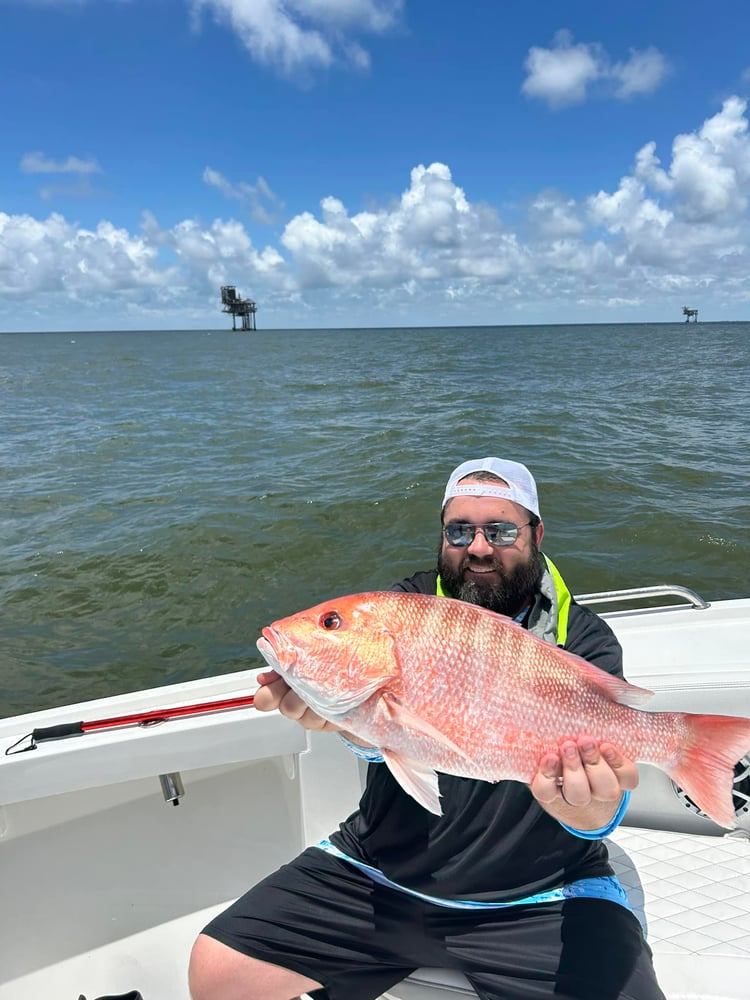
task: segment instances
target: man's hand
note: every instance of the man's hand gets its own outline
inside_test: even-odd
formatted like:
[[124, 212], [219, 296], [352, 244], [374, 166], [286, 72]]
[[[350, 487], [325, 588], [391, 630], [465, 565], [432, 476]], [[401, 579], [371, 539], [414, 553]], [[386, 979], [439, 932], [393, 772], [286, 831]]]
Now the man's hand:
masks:
[[328, 731], [339, 732], [340, 728], [324, 719], [307, 706], [276, 671], [271, 670], [257, 674], [257, 680], [260, 686], [254, 697], [254, 708], [264, 712], [278, 709], [281, 714], [300, 723], [306, 729], [316, 731]]
[[550, 815], [569, 826], [581, 830], [595, 830], [606, 826], [614, 815], [621, 801], [623, 792], [637, 787], [639, 778], [637, 765], [623, 755], [615, 745], [606, 741], [599, 743], [585, 734], [575, 739], [562, 742], [557, 753], [551, 753], [544, 756], [530, 787], [533, 796]]

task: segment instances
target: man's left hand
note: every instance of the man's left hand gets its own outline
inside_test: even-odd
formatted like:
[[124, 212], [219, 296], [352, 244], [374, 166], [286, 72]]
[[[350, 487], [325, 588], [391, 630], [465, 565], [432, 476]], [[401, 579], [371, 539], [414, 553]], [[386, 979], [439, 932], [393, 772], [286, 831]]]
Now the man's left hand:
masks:
[[637, 765], [623, 755], [619, 748], [607, 741], [599, 742], [587, 735], [581, 735], [575, 740], [562, 741], [557, 753], [549, 753], [542, 758], [538, 771], [530, 785], [532, 795], [551, 816], [579, 830], [596, 829], [606, 826], [615, 814], [625, 790], [637, 788], [639, 777]]

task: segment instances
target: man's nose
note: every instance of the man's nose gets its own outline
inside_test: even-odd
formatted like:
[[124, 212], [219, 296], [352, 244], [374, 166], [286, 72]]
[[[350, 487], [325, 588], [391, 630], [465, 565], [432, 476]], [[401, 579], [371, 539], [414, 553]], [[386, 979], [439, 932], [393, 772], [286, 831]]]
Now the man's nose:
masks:
[[468, 547], [468, 551], [475, 556], [485, 557], [493, 552], [493, 547], [488, 543], [482, 530], [477, 528], [471, 543]]

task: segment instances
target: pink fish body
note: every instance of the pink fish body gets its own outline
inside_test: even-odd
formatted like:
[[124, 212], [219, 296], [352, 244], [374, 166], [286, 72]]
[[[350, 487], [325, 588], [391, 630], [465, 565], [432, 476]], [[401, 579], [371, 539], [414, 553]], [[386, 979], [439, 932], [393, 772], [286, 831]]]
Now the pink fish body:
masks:
[[737, 823], [731, 797], [734, 764], [750, 749], [750, 718], [639, 710], [652, 693], [609, 674], [571, 654], [541, 640], [508, 619], [464, 602], [420, 594], [374, 592], [341, 597], [278, 621], [263, 629], [257, 646], [266, 660], [318, 714], [381, 749], [385, 762], [404, 789], [432, 813], [441, 814], [436, 771], [494, 782], [508, 778], [530, 783], [546, 752], [556, 752], [561, 741], [584, 734], [616, 744], [628, 758], [660, 767], [716, 822], [731, 829]]

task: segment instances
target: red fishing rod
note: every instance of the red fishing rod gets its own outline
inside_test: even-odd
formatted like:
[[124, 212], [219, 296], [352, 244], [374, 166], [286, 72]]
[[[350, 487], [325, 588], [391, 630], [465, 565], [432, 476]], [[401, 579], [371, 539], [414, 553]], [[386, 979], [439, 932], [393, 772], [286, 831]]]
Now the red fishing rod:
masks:
[[[59, 724], [35, 729], [4, 751], [6, 755], [36, 749], [38, 744], [42, 742], [79, 736], [98, 731], [129, 726], [148, 727], [177, 718], [207, 713], [250, 707], [254, 706], [254, 694], [213, 701], [175, 707], [165, 708], [102, 719]], [[23, 747], [19, 745], [29, 739], [29, 745]]]

